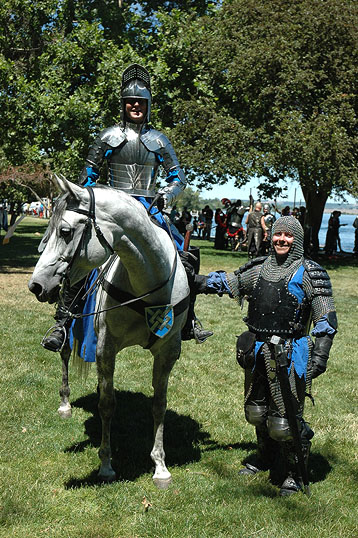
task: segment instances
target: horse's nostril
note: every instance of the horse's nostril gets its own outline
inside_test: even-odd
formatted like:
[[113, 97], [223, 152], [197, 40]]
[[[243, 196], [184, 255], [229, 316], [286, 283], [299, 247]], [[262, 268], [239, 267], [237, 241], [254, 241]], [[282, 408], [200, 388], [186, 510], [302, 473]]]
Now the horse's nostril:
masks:
[[38, 297], [41, 294], [43, 290], [42, 286], [38, 283], [34, 282], [30, 282], [29, 285], [29, 290], [33, 293]]

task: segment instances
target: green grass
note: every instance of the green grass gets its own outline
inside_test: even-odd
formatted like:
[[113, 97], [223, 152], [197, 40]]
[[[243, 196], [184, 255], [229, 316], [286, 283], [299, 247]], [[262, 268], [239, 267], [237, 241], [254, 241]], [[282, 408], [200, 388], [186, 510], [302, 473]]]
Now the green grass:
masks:
[[[357, 404], [357, 327], [358, 317], [357, 270], [354, 259], [344, 261], [344, 265], [328, 266], [334, 289], [340, 328], [332, 349], [328, 372], [314, 382], [315, 407], [306, 402], [306, 418], [316, 432], [310, 461], [312, 497], [300, 495], [281, 499], [265, 474], [252, 478], [239, 477], [237, 472], [245, 458], [255, 450], [254, 428], [245, 422], [243, 414], [243, 373], [234, 359], [235, 336], [244, 330], [243, 317], [235, 302], [226, 297], [198, 296], [196, 311], [206, 327], [211, 327], [216, 334], [202, 346], [187, 342], [170, 378], [166, 432], [167, 463], [173, 475], [173, 485], [166, 491], [157, 490], [151, 480], [152, 464], [149, 456], [152, 440], [151, 399], [151, 355], [139, 348], [128, 349], [118, 356], [115, 379], [118, 405], [113, 426], [112, 445], [118, 480], [110, 485], [97, 485], [95, 478], [99, 465], [97, 452], [100, 440], [100, 422], [97, 412], [95, 367], [84, 381], [71, 374], [71, 401], [74, 407], [72, 420], [61, 420], [57, 414], [61, 369], [59, 356], [43, 349], [38, 343], [52, 320], [53, 306], [38, 303], [26, 288], [37, 255], [35, 251], [46, 223], [26, 217], [8, 246], [0, 246], [1, 273], [0, 278], [0, 350], [2, 370], [0, 409], [1, 432], [0, 457], [0, 536], [25, 537], [97, 538], [286, 537], [358, 537], [357, 482], [358, 435]], [[204, 274], [213, 269], [234, 270], [247, 260], [244, 254], [215, 251], [211, 242], [197, 242], [201, 247], [201, 270]], [[144, 496], [151, 505], [146, 511], [142, 503]]]

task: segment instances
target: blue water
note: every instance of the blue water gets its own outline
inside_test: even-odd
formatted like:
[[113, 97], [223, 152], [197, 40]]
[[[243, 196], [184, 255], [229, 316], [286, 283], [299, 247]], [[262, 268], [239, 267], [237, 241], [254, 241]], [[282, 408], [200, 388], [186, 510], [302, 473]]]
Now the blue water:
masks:
[[[354, 245], [354, 230], [353, 223], [357, 215], [346, 214], [342, 214], [339, 219], [341, 225], [346, 223], [346, 226], [341, 226], [339, 232], [341, 243], [342, 249], [347, 252], [352, 252]], [[320, 246], [324, 246], [326, 238], [326, 235], [330, 213], [324, 213], [321, 228], [319, 234], [319, 242]]]

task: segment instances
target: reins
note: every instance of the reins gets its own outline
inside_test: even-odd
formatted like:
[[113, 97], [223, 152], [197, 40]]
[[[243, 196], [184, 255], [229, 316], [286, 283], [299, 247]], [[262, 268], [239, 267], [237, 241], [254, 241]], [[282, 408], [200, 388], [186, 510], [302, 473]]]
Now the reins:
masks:
[[[87, 187], [90, 198], [90, 205], [89, 210], [74, 208], [67, 208], [68, 211], [73, 211], [87, 216], [87, 220], [84, 227], [81, 238], [67, 269], [67, 273], [72, 266], [76, 257], [81, 250], [87, 231], [92, 223], [93, 224], [97, 238], [103, 247], [107, 247], [112, 252], [112, 261], [103, 269], [99, 273], [99, 274], [90, 287], [80, 299], [86, 298], [91, 292], [103, 282], [104, 276], [112, 266], [117, 256], [113, 248], [106, 239], [96, 221], [95, 210], [95, 197], [92, 187]], [[177, 256], [175, 252], [173, 264], [168, 278], [157, 286], [149, 291], [141, 295], [102, 310], [98, 310], [87, 314], [80, 313], [76, 314], [71, 312], [70, 309], [77, 299], [80, 293], [87, 283], [87, 278], [85, 283], [79, 291], [67, 310], [69, 319], [79, 319], [103, 313], [111, 310], [130, 305], [151, 295], [165, 286], [172, 278], [177, 266]], [[149, 217], [154, 216], [150, 212], [155, 202], [155, 197], [147, 211]], [[176, 247], [170, 227], [166, 221], [172, 242], [176, 250]]]

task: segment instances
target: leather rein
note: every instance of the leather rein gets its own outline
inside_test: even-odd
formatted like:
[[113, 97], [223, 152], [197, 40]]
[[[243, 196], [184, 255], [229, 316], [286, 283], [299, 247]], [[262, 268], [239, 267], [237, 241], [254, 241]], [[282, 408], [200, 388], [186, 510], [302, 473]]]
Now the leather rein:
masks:
[[[67, 208], [68, 211], [72, 211], [87, 216], [87, 220], [85, 223], [81, 238], [73, 256], [68, 266], [66, 273], [68, 274], [77, 256], [81, 250], [88, 230], [93, 225], [98, 240], [104, 248], [109, 249], [113, 258], [109, 266], [101, 270], [99, 274], [88, 290], [82, 297], [83, 299], [92, 292], [94, 288], [103, 283], [105, 273], [109, 270], [115, 260], [114, 256], [118, 256], [110, 244], [105, 237], [96, 221], [95, 208], [95, 198], [93, 188], [89, 186], [87, 188], [90, 199], [90, 206], [88, 210], [76, 208]], [[79, 319], [106, 312], [120, 307], [129, 306], [133, 303], [138, 302], [163, 288], [172, 278], [177, 266], [177, 255], [175, 255], [171, 271], [167, 279], [151, 290], [137, 297], [132, 296], [132, 298], [111, 307], [85, 314], [81, 313], [75, 314], [68, 309], [68, 316], [73, 319]], [[176, 248], [174, 240], [169, 226], [171, 240]], [[80, 292], [79, 292], [71, 303], [70, 308], [76, 300]], [[153, 204], [154, 200], [148, 210], [149, 212]]]

